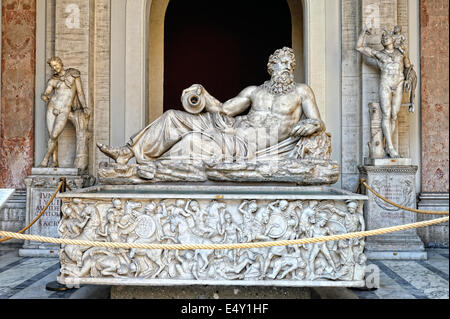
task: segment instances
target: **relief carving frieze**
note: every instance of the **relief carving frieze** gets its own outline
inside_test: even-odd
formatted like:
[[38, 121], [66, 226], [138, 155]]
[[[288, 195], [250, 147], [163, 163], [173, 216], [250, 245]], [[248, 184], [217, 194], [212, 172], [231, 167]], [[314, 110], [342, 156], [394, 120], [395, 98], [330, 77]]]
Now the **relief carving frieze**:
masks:
[[[131, 243], [200, 244], [239, 243], [296, 239], [345, 233], [365, 230], [362, 214], [362, 202], [353, 200], [225, 200], [191, 199], [135, 200], [118, 199], [95, 201], [74, 198], [65, 200], [61, 208], [63, 215], [58, 230], [61, 237], [81, 240]], [[60, 250], [61, 270], [61, 279], [68, 278], [118, 278], [204, 280], [294, 280], [298, 281], [333, 280], [358, 281], [364, 278], [365, 255], [363, 238], [359, 238], [297, 246], [219, 250], [200, 250], [126, 249], [63, 245]]]

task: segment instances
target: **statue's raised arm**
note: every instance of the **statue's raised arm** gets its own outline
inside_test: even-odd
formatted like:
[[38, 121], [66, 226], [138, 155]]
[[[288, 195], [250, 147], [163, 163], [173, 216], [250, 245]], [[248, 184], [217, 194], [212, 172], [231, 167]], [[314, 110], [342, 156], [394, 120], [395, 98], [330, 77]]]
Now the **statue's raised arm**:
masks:
[[357, 51], [366, 56], [373, 58], [377, 58], [377, 55], [378, 51], [365, 45], [365, 43], [366, 37], [372, 35], [372, 30], [367, 27], [364, 27], [358, 39], [356, 49]]

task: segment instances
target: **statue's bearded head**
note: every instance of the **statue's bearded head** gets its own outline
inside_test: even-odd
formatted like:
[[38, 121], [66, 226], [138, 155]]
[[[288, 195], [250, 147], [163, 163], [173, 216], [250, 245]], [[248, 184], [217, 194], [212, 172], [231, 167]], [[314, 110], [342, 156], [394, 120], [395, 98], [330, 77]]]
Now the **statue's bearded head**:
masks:
[[296, 64], [294, 52], [291, 48], [284, 47], [284, 48], [276, 50], [269, 58], [268, 66], [268, 72], [271, 76], [271, 80], [266, 83], [266, 87], [273, 93], [278, 94], [283, 94], [288, 92], [292, 90], [295, 85], [294, 80], [294, 71]]

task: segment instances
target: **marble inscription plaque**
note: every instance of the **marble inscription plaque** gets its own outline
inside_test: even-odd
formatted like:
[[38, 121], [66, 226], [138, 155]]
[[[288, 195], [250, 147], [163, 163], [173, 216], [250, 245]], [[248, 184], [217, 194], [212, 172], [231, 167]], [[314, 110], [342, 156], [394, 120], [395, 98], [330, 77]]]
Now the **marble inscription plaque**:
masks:
[[[44, 214], [30, 229], [30, 233], [34, 235], [38, 235], [52, 237], [59, 237], [57, 229], [60, 219], [61, 199], [55, 198], [50, 205]], [[32, 204], [31, 209], [33, 213], [32, 218], [34, 219], [45, 207], [53, 195], [53, 191], [49, 191], [45, 189], [34, 189], [31, 191], [32, 195]]]

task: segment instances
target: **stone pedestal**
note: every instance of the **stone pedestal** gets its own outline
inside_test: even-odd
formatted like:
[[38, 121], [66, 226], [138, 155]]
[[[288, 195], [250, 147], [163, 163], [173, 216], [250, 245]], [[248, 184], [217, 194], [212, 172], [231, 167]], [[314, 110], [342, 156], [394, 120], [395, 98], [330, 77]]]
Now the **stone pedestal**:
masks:
[[[82, 173], [79, 169], [73, 168], [32, 168], [31, 175], [24, 179], [27, 188], [26, 201], [26, 216], [25, 225], [28, 225], [41, 211], [46, 205], [55, 191], [62, 177], [66, 178], [68, 185], [73, 189], [77, 189], [93, 185], [94, 179], [90, 176]], [[61, 200], [56, 197], [45, 213], [26, 233], [28, 234], [52, 237], [59, 237], [57, 229], [60, 220]], [[25, 241], [23, 248], [19, 250], [19, 256], [44, 257], [58, 257], [59, 245], [47, 243], [40, 243]]]
[[[418, 230], [418, 234], [424, 242], [426, 246], [433, 247], [442, 247], [449, 248], [449, 227], [448, 223], [431, 226], [424, 228]], [[421, 193], [419, 196], [418, 208], [422, 210], [435, 211], [449, 211], [449, 193]], [[429, 220], [442, 217], [444, 216], [439, 215], [424, 215], [422, 214], [418, 216], [418, 221]]]
[[[387, 165], [383, 166], [363, 166], [359, 167], [361, 177], [367, 180], [367, 184], [381, 195], [398, 204], [410, 208], [416, 208], [416, 200], [415, 177], [418, 167], [414, 166]], [[365, 249], [365, 253], [369, 259], [389, 259], [412, 260], [423, 260], [428, 258], [423, 243], [418, 235], [417, 228], [405, 231], [398, 232], [377, 236], [367, 237]], [[367, 190], [367, 194], [369, 199], [364, 208], [364, 213], [367, 230], [370, 230], [417, 222], [417, 214], [412, 212], [402, 210], [385, 202]]]

